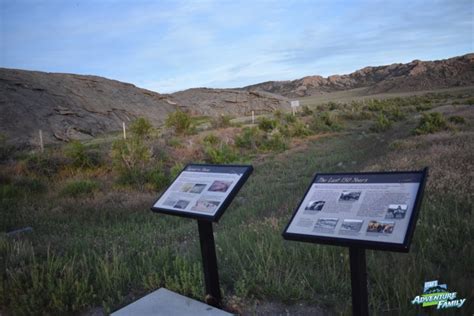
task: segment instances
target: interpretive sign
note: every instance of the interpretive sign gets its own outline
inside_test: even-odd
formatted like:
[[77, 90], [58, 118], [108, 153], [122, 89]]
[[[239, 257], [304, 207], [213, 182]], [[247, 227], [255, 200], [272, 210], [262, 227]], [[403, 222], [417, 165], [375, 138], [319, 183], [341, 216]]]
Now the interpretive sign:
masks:
[[297, 100], [292, 101], [290, 103], [292, 108], [293, 107], [299, 107], [300, 105], [299, 101]]
[[220, 165], [190, 164], [186, 166], [175, 180], [153, 205], [152, 210], [158, 212], [187, 217], [217, 221], [228, 206], [241, 187], [249, 176], [253, 169], [251, 165]]
[[426, 175], [426, 169], [418, 172], [403, 172], [328, 174], [317, 174], [314, 178], [303, 199], [294, 213], [292, 218], [282, 234], [285, 239], [376, 249], [408, 252], [414, 230], [422, 196]]
[[193, 218], [197, 220], [205, 285], [206, 303], [218, 308], [222, 303], [222, 298], [220, 286], [212, 222], [218, 220], [252, 172], [254, 167], [247, 165], [220, 165], [198, 164], [190, 164], [185, 167], [174, 181], [155, 203], [151, 209], [156, 212]]

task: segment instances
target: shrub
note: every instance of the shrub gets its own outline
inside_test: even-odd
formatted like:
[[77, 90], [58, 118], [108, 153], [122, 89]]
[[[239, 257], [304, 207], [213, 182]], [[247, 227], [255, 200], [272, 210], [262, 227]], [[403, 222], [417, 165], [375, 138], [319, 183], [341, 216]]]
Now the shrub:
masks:
[[229, 127], [232, 125], [231, 122], [232, 117], [228, 115], [221, 114], [221, 115], [213, 119], [211, 125], [215, 128], [222, 128]]
[[141, 140], [137, 138], [131, 138], [133, 139], [122, 140], [118, 140], [113, 143], [111, 152], [113, 167], [118, 171], [119, 175], [118, 182], [125, 185], [135, 185], [140, 187], [148, 181], [148, 176], [146, 168], [151, 156], [151, 152], [149, 148], [143, 144]]
[[129, 129], [133, 136], [135, 136], [141, 138], [149, 137], [151, 133], [153, 128], [152, 125], [148, 119], [141, 117], [139, 118], [138, 118], [132, 122]]
[[182, 163], [178, 162], [173, 165], [173, 166], [170, 170], [170, 176], [171, 180], [175, 179], [184, 168], [184, 165]]
[[368, 101], [368, 104], [367, 109], [370, 111], [377, 112], [382, 110], [383, 108], [383, 102], [380, 100], [374, 99], [372, 99]]
[[312, 119], [310, 123], [310, 129], [316, 132], [327, 131], [336, 131], [342, 129], [342, 127], [337, 117], [334, 113], [328, 112], [323, 112], [320, 114], [314, 114]]
[[137, 139], [129, 139], [125, 140], [118, 140], [114, 142], [112, 146], [112, 150], [111, 154], [113, 162], [115, 168], [121, 170], [130, 170], [138, 168], [143, 168], [150, 159], [151, 155], [150, 149], [142, 143], [144, 142]]
[[378, 115], [376, 120], [374, 124], [370, 127], [370, 130], [374, 132], [382, 132], [387, 130], [392, 127], [392, 122], [383, 114], [382, 113]]
[[308, 116], [313, 114], [313, 112], [307, 105], [303, 105], [302, 108], [302, 112], [301, 112], [303, 116]]
[[236, 161], [238, 157], [236, 153], [232, 148], [232, 147], [226, 144], [221, 142], [220, 144], [216, 145], [209, 145], [205, 146], [204, 151], [206, 157], [206, 161], [217, 164], [230, 163]]
[[273, 130], [275, 127], [276, 129], [277, 124], [276, 120], [271, 119], [263, 117], [259, 119], [258, 127], [262, 130], [267, 132]]
[[61, 191], [61, 195], [64, 196], [74, 197], [74, 198], [88, 194], [91, 194], [97, 190], [98, 190], [99, 186], [100, 185], [96, 182], [91, 180], [76, 180], [78, 181], [69, 182]]
[[288, 123], [293, 123], [297, 121], [296, 115], [295, 117], [292, 113], [287, 113], [286, 115], [285, 113], [284, 120]]
[[297, 121], [290, 126], [290, 135], [294, 137], [303, 137], [311, 135], [311, 131], [305, 124], [300, 121]]
[[394, 106], [388, 113], [389, 117], [395, 121], [400, 121], [406, 118], [406, 114], [401, 111], [400, 107], [396, 106]]
[[266, 137], [262, 145], [262, 149], [266, 150], [277, 151], [283, 151], [287, 149], [288, 145], [286, 139], [280, 133], [276, 132], [276, 133], [271, 134]]
[[429, 110], [432, 107], [430, 103], [420, 103], [422, 104], [418, 104], [415, 106], [416, 110], [420, 112]]
[[262, 133], [258, 128], [254, 127], [251, 128], [245, 127], [240, 134], [235, 137], [234, 142], [237, 147], [248, 149], [257, 149], [261, 144], [263, 136]]
[[207, 134], [203, 139], [203, 143], [206, 145], [217, 145], [219, 143], [220, 139], [216, 135], [212, 134]]
[[474, 105], [474, 98], [470, 98], [465, 101], [466, 103], [466, 104], [470, 105]]
[[176, 137], [171, 137], [166, 139], [166, 143], [167, 145], [172, 147], [177, 148], [183, 147], [183, 145], [180, 139]]
[[186, 113], [179, 110], [169, 114], [165, 122], [165, 125], [169, 128], [174, 128], [175, 132], [178, 134], [191, 134], [194, 130], [192, 122], [190, 115]]
[[447, 124], [446, 120], [442, 114], [438, 112], [431, 113], [424, 113], [417, 127], [413, 132], [418, 135], [432, 133], [447, 129]]
[[466, 122], [465, 118], [461, 116], [452, 116], [448, 118], [449, 121], [455, 124], [465, 124]]
[[155, 190], [160, 191], [166, 187], [169, 183], [169, 178], [165, 173], [163, 167], [159, 165], [154, 168], [148, 171], [147, 174], [147, 183], [151, 185], [151, 187]]
[[273, 113], [274, 117], [280, 120], [284, 119], [283, 118], [283, 114], [284, 115], [282, 111], [279, 109], [275, 110]]
[[99, 155], [97, 151], [93, 152], [94, 151], [87, 150], [85, 145], [78, 141], [73, 141], [67, 145], [64, 152], [66, 157], [72, 160], [72, 165], [76, 168], [92, 168], [100, 164], [100, 160]]
[[45, 151], [44, 153], [32, 153], [26, 156], [26, 158], [21, 162], [24, 166], [28, 173], [40, 176], [51, 177], [57, 173], [61, 167], [65, 165], [64, 158], [57, 155], [53, 155], [53, 153], [49, 151]]

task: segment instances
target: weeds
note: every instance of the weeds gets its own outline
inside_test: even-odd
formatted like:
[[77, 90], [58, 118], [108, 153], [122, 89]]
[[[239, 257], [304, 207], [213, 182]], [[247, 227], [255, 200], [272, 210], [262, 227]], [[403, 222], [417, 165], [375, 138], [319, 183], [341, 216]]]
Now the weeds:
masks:
[[89, 195], [93, 193], [99, 189], [99, 185], [100, 184], [95, 181], [89, 180], [78, 180], [76, 181], [68, 182], [61, 192], [61, 195], [64, 196], [76, 198], [80, 196]]
[[275, 120], [264, 117], [262, 117], [261, 119], [260, 117], [258, 124], [258, 128], [263, 131], [267, 132], [271, 131], [277, 127], [277, 121]]
[[371, 131], [379, 133], [379, 132], [383, 132], [391, 128], [392, 124], [392, 122], [382, 113], [378, 115], [376, 120], [374, 124], [372, 125], [370, 129]]
[[444, 130], [448, 128], [446, 120], [442, 114], [438, 112], [431, 113], [424, 113], [417, 127], [413, 132], [418, 135], [425, 134], [433, 133]]
[[100, 159], [98, 151], [91, 151], [87, 149], [85, 145], [78, 141], [73, 141], [67, 145], [65, 149], [65, 156], [72, 160], [73, 167], [78, 168], [92, 168], [100, 165]]
[[194, 129], [190, 115], [186, 113], [179, 110], [178, 110], [174, 112], [170, 114], [169, 114], [165, 122], [165, 125], [169, 128], [174, 128], [174, 131], [178, 134], [184, 135], [188, 135], [194, 133]]
[[334, 131], [338, 131], [342, 129], [342, 126], [337, 116], [337, 115], [332, 112], [323, 112], [319, 114], [314, 114], [310, 123], [310, 127], [309, 128], [315, 132]]

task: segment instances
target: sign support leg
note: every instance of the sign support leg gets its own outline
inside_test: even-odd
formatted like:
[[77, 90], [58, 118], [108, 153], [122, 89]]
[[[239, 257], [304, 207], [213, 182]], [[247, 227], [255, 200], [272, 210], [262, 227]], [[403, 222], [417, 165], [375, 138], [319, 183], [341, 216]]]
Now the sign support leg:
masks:
[[365, 249], [357, 247], [349, 247], [351, 278], [352, 300], [352, 306], [353, 316], [365, 316], [369, 315], [368, 311], [368, 301], [367, 278], [366, 264]]
[[213, 231], [212, 222], [203, 220], [198, 220], [198, 226], [201, 250], [203, 268], [206, 291], [206, 296], [205, 300], [207, 304], [217, 307], [221, 306], [221, 296], [218, 273], [216, 252]]

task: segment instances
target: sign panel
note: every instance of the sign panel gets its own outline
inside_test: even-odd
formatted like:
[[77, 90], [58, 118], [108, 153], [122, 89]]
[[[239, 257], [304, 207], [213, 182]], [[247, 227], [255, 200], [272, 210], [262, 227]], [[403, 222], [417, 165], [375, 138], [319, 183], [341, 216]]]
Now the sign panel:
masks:
[[153, 205], [152, 210], [158, 212], [187, 217], [217, 221], [249, 176], [253, 169], [251, 165], [222, 165], [188, 164], [175, 180]]
[[287, 239], [369, 248], [402, 251], [408, 251], [415, 225], [426, 175], [426, 170], [418, 172], [362, 173], [338, 174], [317, 174], [314, 178], [304, 197], [282, 235]]
[[300, 106], [300, 104], [298, 100], [294, 100], [296, 101], [291, 101], [291, 107], [296, 107]]

